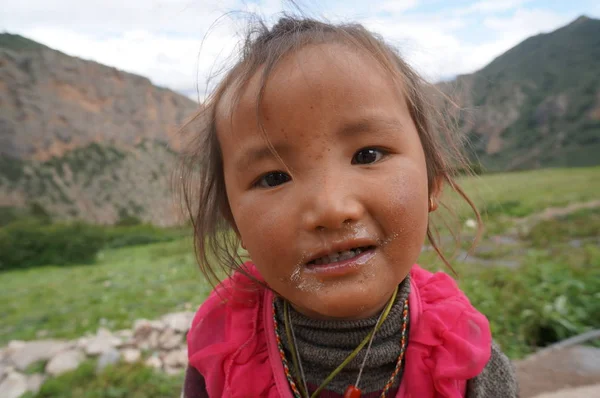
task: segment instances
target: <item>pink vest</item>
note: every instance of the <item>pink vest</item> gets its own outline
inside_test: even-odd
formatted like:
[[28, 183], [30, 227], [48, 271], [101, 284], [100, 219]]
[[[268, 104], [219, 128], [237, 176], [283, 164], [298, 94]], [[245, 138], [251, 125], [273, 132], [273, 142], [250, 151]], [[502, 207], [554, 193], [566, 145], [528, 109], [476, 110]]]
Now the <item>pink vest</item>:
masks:
[[[237, 273], [217, 287], [197, 312], [188, 335], [188, 349], [189, 363], [204, 376], [209, 397], [246, 397], [293, 398], [286, 379], [276, 343], [272, 312], [273, 293], [266, 288], [258, 287], [247, 276]], [[443, 273], [431, 273], [416, 265], [411, 269], [410, 314], [410, 334], [401, 386], [397, 398], [456, 398], [465, 396], [466, 381], [478, 375], [486, 365], [491, 355], [491, 335], [488, 320], [473, 307], [451, 277]], [[245, 265], [259, 279], [258, 273], [252, 264]]]

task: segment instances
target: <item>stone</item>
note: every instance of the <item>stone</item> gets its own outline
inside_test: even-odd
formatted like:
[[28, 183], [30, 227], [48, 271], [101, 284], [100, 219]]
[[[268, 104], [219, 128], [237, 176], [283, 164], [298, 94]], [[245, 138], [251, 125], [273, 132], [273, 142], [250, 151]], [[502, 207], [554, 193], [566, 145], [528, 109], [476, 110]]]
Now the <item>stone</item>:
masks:
[[170, 350], [175, 348], [179, 346], [182, 342], [183, 336], [175, 331], [175, 330], [167, 327], [158, 338], [158, 343], [159, 347], [166, 350]]
[[169, 326], [162, 321], [160, 320], [152, 320], [151, 322], [150, 320], [150, 325], [154, 330], [161, 331], [168, 327]]
[[28, 385], [27, 384], [27, 377], [24, 375], [17, 372], [10, 372], [4, 379], [0, 384], [0, 397], [5, 398], [17, 398], [27, 392]]
[[88, 344], [90, 340], [89, 337], [82, 337], [77, 340], [76, 345], [77, 348], [85, 350], [85, 349]]
[[148, 336], [140, 337], [136, 337], [136, 342], [139, 349], [146, 350], [154, 349], [158, 348], [159, 332], [155, 330], [152, 330], [150, 334]]
[[96, 372], [98, 373], [108, 366], [113, 365], [119, 362], [121, 357], [121, 353], [116, 349], [112, 348], [101, 355], [98, 360], [96, 368]]
[[151, 322], [145, 319], [139, 319], [134, 322], [133, 331], [133, 335], [136, 337], [141, 337], [148, 336], [151, 332], [153, 329]]
[[25, 341], [17, 340], [12, 340], [8, 343], [7, 348], [7, 350], [10, 351], [19, 349], [25, 346], [26, 344], [26, 342]]
[[141, 351], [138, 349], [129, 348], [127, 349], [122, 350], [122, 354], [123, 358], [126, 363], [133, 363], [138, 361], [141, 357]]
[[133, 331], [131, 330], [120, 330], [115, 333], [115, 335], [118, 337], [124, 340], [127, 340], [133, 337]]
[[27, 390], [32, 393], [37, 394], [39, 391], [43, 383], [44, 383], [47, 378], [45, 375], [37, 373], [32, 375], [27, 378]]
[[183, 333], [187, 332], [189, 329], [194, 316], [194, 312], [179, 312], [165, 315], [161, 318], [164, 323], [170, 328], [178, 332]]
[[95, 336], [89, 339], [85, 348], [85, 352], [89, 355], [95, 356], [96, 355], [100, 355], [121, 344], [121, 339], [113, 335], [106, 329], [100, 328]]
[[180, 368], [165, 367], [164, 372], [168, 375], [172, 376], [180, 374], [183, 370], [183, 368], [179, 367]]
[[70, 350], [62, 352], [58, 354], [51, 359], [46, 366], [45, 371], [49, 374], [53, 376], [57, 376], [64, 373], [74, 370], [84, 361], [85, 357], [81, 351], [77, 349], [70, 349]]
[[161, 359], [155, 356], [151, 356], [145, 361], [145, 365], [151, 367], [155, 369], [160, 369], [162, 368], [162, 364]]
[[7, 374], [13, 372], [14, 370], [15, 369], [7, 365], [0, 363], [0, 382], [2, 382], [2, 381]]
[[9, 345], [9, 354], [10, 360], [18, 370], [23, 371], [30, 365], [36, 362], [50, 359], [60, 352], [69, 348], [70, 344], [64, 341], [52, 340], [41, 340], [37, 341], [34, 341], [23, 344]]
[[184, 349], [175, 350], [168, 352], [165, 356], [163, 360], [165, 367], [177, 368], [181, 368], [187, 365], [187, 349], [183, 348]]

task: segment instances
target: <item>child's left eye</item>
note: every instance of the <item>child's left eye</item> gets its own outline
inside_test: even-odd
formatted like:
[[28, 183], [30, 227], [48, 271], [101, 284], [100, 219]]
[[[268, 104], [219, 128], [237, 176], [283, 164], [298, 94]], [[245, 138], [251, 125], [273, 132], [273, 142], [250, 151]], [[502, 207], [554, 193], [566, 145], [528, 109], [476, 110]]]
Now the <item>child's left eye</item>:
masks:
[[369, 164], [374, 163], [382, 159], [385, 153], [381, 150], [376, 148], [366, 148], [358, 151], [354, 156], [352, 160], [352, 164]]

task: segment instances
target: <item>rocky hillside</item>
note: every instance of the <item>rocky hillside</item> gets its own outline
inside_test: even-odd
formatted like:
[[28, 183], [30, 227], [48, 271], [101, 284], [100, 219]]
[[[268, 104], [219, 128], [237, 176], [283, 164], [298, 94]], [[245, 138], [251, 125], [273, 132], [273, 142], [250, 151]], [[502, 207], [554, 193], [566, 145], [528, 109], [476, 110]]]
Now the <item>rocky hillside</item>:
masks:
[[126, 215], [132, 215], [157, 224], [171, 224], [174, 220], [168, 177], [178, 145], [174, 132], [198, 108], [196, 103], [170, 90], [154, 86], [148, 79], [92, 62], [68, 56], [17, 35], [1, 34], [0, 39], [0, 206], [23, 207], [34, 201], [52, 214], [62, 218], [82, 218], [94, 222], [111, 223]]
[[[69, 56], [17, 35], [0, 34], [0, 208], [36, 206], [59, 218], [77, 218], [100, 223], [112, 223], [126, 216], [133, 216], [161, 225], [171, 224], [176, 220], [169, 184], [170, 171], [179, 145], [173, 133], [199, 105], [172, 91], [154, 86], [148, 79], [92, 62]], [[511, 170], [553, 166], [574, 166], [600, 164], [600, 20], [581, 17], [568, 25], [553, 32], [531, 37], [500, 56], [481, 70], [440, 85], [441, 89], [456, 98], [465, 111], [460, 118], [460, 126], [472, 143], [473, 155], [489, 170]]]
[[529, 38], [495, 59], [487, 66], [473, 74], [461, 76], [454, 81], [440, 85], [444, 91], [458, 97], [460, 104], [466, 109], [461, 121], [463, 130], [473, 145], [474, 153], [488, 170], [511, 170], [555, 166], [579, 166], [600, 164], [600, 20], [581, 17], [568, 25], [548, 34], [542, 34]]

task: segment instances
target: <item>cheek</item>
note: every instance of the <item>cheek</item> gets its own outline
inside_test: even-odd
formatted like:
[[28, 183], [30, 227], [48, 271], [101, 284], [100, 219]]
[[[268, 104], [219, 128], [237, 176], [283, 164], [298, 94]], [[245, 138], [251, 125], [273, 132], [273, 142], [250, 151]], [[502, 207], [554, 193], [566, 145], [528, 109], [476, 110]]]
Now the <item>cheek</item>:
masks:
[[418, 171], [414, 172], [398, 173], [391, 178], [386, 183], [390, 188], [387, 195], [382, 195], [380, 205], [384, 212], [383, 216], [385, 221], [386, 228], [390, 234], [396, 235], [403, 244], [408, 246], [421, 245], [424, 237], [428, 220], [427, 182], [425, 173]]
[[[286, 254], [289, 255], [290, 240], [293, 239], [293, 227], [288, 212], [264, 199], [256, 200], [245, 199], [235, 203], [235, 208], [231, 207], [235, 221], [242, 239], [253, 260], [265, 278], [269, 278], [269, 274], [274, 272], [274, 264], [287, 263]], [[286, 270], [278, 270], [283, 272]]]

